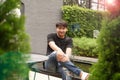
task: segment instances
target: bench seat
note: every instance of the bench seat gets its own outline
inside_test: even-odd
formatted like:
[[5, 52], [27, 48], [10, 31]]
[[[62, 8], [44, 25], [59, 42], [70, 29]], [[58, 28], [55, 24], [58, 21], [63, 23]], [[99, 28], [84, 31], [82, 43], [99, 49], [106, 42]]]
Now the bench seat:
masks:
[[[44, 67], [43, 63], [36, 63], [38, 64], [34, 64], [31, 68], [32, 69], [30, 70], [35, 72], [34, 77], [34, 79], [32, 80], [35, 80], [36, 74], [36, 72], [48, 75], [48, 79], [50, 75], [51, 76], [62, 78], [61, 77], [61, 76], [58, 72], [54, 72], [46, 71], [48, 70], [44, 69]], [[82, 80], [80, 79], [76, 76], [75, 75], [71, 75], [72, 79], [73, 80]], [[48, 80], [50, 80], [49, 78]]]

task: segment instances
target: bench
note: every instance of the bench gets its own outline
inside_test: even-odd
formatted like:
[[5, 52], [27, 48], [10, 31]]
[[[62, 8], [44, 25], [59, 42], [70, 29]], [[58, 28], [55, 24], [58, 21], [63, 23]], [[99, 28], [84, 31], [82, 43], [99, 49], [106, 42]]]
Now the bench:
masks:
[[[38, 63], [34, 64], [31, 68], [31, 71], [35, 72], [34, 75], [34, 76], [33, 80], [35, 80], [36, 74], [37, 72], [40, 73], [47, 75], [48, 75], [48, 80], [50, 80], [49, 76], [52, 76], [61, 78], [61, 75], [57, 72], [52, 72], [48, 71], [44, 68], [44, 64], [42, 63]], [[72, 74], [71, 76], [72, 80], [80, 80], [78, 77]]]
[[[34, 64], [33, 63], [31, 67], [31, 64], [30, 67], [31, 71], [35, 72], [34, 77], [34, 79], [32, 80], [35, 80], [36, 74], [36, 72], [48, 75], [48, 80], [50, 80], [49, 77], [50, 76], [58, 77], [61, 78], [61, 75], [57, 72], [53, 72], [47, 71], [44, 67], [43, 63], [44, 63], [44, 59], [43, 62], [40, 62], [38, 64], [38, 62]], [[71, 61], [74, 61], [72, 62], [76, 61], [76, 60], [83, 63], [91, 64], [97, 62], [97, 59], [88, 58], [80, 57], [81, 58], [77, 57], [76, 59], [76, 56], [72, 56], [74, 57], [71, 57]], [[75, 75], [71, 74], [72, 80], [82, 80], [80, 78]], [[77, 59], [82, 59], [80, 60]], [[36, 53], [35, 52], [35, 54], [36, 54]], [[38, 54], [38, 53], [37, 52], [37, 54]], [[35, 59], [36, 59], [36, 58], [35, 57]], [[41, 59], [41, 58], [40, 57], [40, 59]], [[45, 60], [46, 60], [46, 59], [45, 58]], [[91, 62], [91, 60], [92, 60], [92, 61]]]

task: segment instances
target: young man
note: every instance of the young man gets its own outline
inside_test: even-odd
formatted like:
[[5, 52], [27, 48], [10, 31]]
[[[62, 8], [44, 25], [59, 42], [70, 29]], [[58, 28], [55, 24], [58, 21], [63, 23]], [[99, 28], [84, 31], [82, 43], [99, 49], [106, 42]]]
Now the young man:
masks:
[[56, 23], [56, 33], [54, 33], [48, 34], [47, 39], [47, 54], [49, 57], [49, 58], [45, 63], [45, 68], [50, 71], [56, 71], [54, 72], [59, 71], [57, 72], [61, 73], [62, 77], [62, 80], [71, 80], [70, 76], [67, 74], [64, 68], [68, 69], [68, 70], [77, 75], [80, 76], [81, 80], [87, 80], [88, 74], [89, 73], [84, 72], [75, 66], [70, 60], [70, 58], [72, 50], [73, 42], [71, 38], [66, 36], [66, 33], [68, 29], [67, 28], [67, 23], [65, 22], [60, 22]]

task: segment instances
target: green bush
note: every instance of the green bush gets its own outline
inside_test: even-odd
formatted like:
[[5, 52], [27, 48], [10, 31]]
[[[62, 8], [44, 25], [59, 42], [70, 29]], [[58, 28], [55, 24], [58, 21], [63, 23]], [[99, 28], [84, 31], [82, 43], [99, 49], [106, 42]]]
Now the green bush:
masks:
[[23, 54], [18, 52], [14, 52], [10, 51], [12, 52], [8, 52], [3, 55], [0, 56], [0, 80], [26, 80], [26, 78], [28, 75], [29, 69], [26, 62], [27, 57], [25, 58], [23, 58]]
[[15, 14], [10, 11], [12, 11], [17, 8], [20, 8], [20, 0], [2, 0], [3, 2], [3, 4], [0, 4], [0, 43], [1, 41], [0, 48], [0, 55], [6, 53], [6, 52], [15, 51], [15, 52], [18, 51], [24, 53], [29, 53], [30, 49], [29, 39], [29, 35], [26, 33], [25, 26], [25, 16], [23, 15], [19, 16], [21, 17], [16, 17], [16, 15]]
[[120, 17], [117, 18], [113, 20], [109, 20], [103, 21], [103, 25], [102, 29], [100, 33], [100, 36], [98, 38], [98, 46], [99, 58], [98, 62], [94, 65], [92, 66], [91, 71], [90, 71], [92, 75], [89, 78], [89, 80], [120, 80]]
[[25, 80], [28, 75], [28, 71], [29, 72], [25, 59], [26, 61], [25, 57], [22, 56], [25, 55], [25, 54], [30, 52], [29, 36], [26, 32], [25, 28], [24, 24], [25, 26], [25, 16], [23, 15], [18, 15], [16, 11], [15, 13], [16, 8], [18, 11], [20, 8], [20, 4], [21, 6], [20, 0], [0, 0], [0, 80]]
[[[93, 30], [100, 30], [101, 28], [101, 22], [106, 13], [106, 12], [97, 11], [89, 9], [78, 7], [80, 6], [73, 5], [75, 6], [63, 6], [62, 9], [62, 14], [63, 12], [62, 17], [63, 19], [68, 22], [69, 26], [69, 29], [67, 34], [72, 37], [80, 37], [82, 36], [91, 37], [92, 39], [93, 35]], [[77, 29], [73, 30], [73, 28], [74, 27]], [[77, 23], [77, 27], [76, 25]]]
[[97, 46], [96, 39], [83, 37], [81, 38], [73, 38], [73, 46], [74, 44], [73, 50], [73, 54], [76, 55], [84, 56], [97, 57], [98, 55], [97, 50]]

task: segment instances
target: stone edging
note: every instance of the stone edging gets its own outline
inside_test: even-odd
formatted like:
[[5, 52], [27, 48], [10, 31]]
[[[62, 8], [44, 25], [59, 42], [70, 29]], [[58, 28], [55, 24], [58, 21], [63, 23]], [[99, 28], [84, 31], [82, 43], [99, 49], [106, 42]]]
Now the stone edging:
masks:
[[81, 56], [76, 56], [72, 55], [71, 60], [78, 62], [80, 62], [90, 64], [96, 63], [98, 60], [97, 58], [83, 57]]

